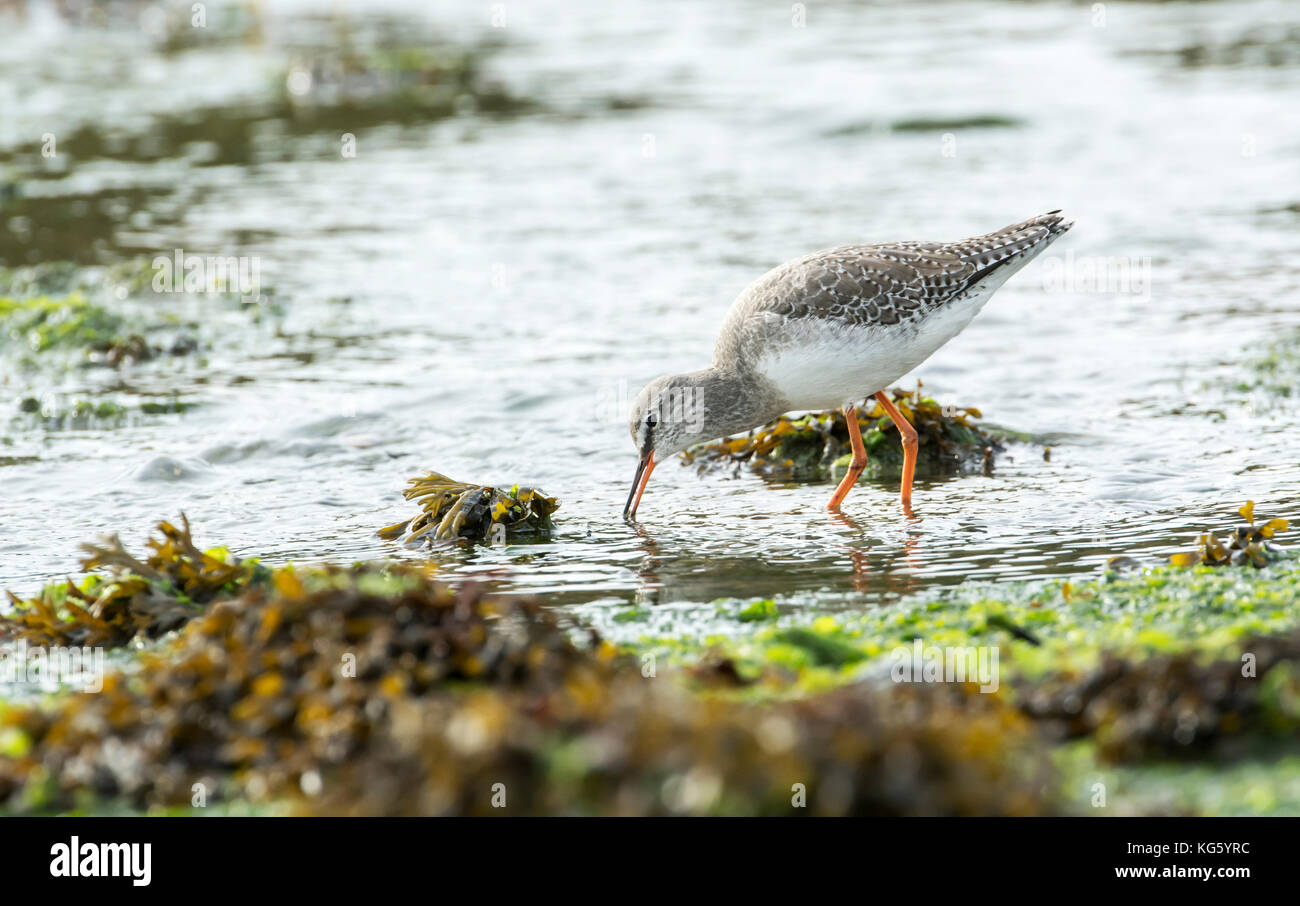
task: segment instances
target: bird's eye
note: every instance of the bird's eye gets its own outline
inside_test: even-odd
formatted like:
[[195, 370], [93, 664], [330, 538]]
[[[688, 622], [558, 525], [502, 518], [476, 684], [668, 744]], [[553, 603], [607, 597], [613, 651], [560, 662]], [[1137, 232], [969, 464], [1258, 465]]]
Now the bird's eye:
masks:
[[646, 423], [647, 427], [654, 427], [656, 423], [655, 415], [652, 413], [647, 416]]

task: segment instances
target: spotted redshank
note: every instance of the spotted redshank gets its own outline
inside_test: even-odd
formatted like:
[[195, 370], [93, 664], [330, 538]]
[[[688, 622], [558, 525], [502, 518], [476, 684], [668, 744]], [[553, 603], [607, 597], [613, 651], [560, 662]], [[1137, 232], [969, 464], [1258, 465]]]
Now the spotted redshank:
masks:
[[733, 302], [716, 341], [713, 364], [702, 370], [659, 377], [640, 391], [631, 411], [630, 430], [640, 458], [623, 517], [633, 519], [655, 465], [694, 444], [752, 429], [790, 411], [845, 407], [853, 456], [848, 471], [827, 505], [836, 511], [868, 462], [857, 419], [856, 402], [873, 395], [900, 431], [904, 455], [901, 500], [909, 505], [918, 444], [916, 431], [883, 391], [965, 328], [999, 286], [1074, 225], [1054, 211], [981, 236], [954, 242], [901, 242], [839, 247], [814, 253], [776, 267], [747, 287]]

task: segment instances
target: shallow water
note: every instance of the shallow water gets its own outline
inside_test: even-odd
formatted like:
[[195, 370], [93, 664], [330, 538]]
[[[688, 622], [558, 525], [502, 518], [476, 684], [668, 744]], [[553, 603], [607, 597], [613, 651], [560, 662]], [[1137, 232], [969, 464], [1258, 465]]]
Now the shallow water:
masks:
[[[47, 376], [6, 367], [6, 395], [105, 393], [123, 401], [176, 391], [196, 409], [98, 430], [45, 430], [17, 416], [5, 429], [0, 472], [0, 585], [24, 591], [77, 568], [77, 543], [110, 531], [137, 548], [158, 519], [186, 512], [200, 541], [278, 562], [426, 556], [378, 540], [373, 529], [413, 514], [399, 494], [407, 478], [430, 468], [469, 482], [535, 484], [563, 501], [550, 542], [438, 553], [444, 571], [573, 602], [821, 595], [841, 607], [971, 578], [997, 581], [1092, 572], [1112, 554], [1164, 555], [1226, 520], [1249, 497], [1268, 515], [1296, 515], [1300, 473], [1291, 437], [1297, 413], [1233, 391], [1252, 349], [1299, 323], [1300, 7], [1293, 3], [1108, 4], [1103, 28], [1087, 4], [810, 4], [806, 28], [792, 27], [788, 4], [510, 3], [505, 28], [491, 29], [485, 5], [351, 5], [354, 26], [383, 10], [412, 43], [428, 29], [459, 39], [504, 41], [484, 66], [529, 108], [358, 126], [356, 158], [339, 156], [338, 122], [300, 132], [260, 119], [248, 146], [221, 143], [238, 119], [178, 132], [195, 110], [252, 111], [278, 88], [292, 59], [340, 30], [308, 19], [308, 4], [272, 3], [261, 36], [163, 54], [127, 22], [73, 26], [39, 10], [0, 47], [0, 166], [31, 177], [21, 187], [35, 241], [4, 240], [5, 264], [59, 257], [85, 262], [161, 252], [257, 256], [277, 301], [258, 319], [231, 302], [174, 300], [223, 326], [198, 360]], [[914, 374], [940, 402], [968, 405], [1039, 442], [1013, 445], [992, 475], [918, 481], [911, 520], [899, 512], [896, 479], [858, 487], [839, 518], [823, 511], [830, 484], [772, 485], [745, 473], [731, 480], [664, 463], [655, 473], [633, 529], [618, 518], [636, 462], [625, 424], [631, 396], [656, 374], [703, 366], [729, 301], [773, 264], [825, 246], [900, 238], [960, 239], [1057, 207], [1078, 221], [1073, 231], [1006, 285], [971, 326]], [[150, 156], [139, 149], [90, 155], [65, 141], [62, 161], [35, 160], [41, 134], [76, 135], [82, 125], [133, 136], [186, 135]], [[1086, 268], [1105, 258], [1150, 280], [1127, 291], [1088, 285]]]

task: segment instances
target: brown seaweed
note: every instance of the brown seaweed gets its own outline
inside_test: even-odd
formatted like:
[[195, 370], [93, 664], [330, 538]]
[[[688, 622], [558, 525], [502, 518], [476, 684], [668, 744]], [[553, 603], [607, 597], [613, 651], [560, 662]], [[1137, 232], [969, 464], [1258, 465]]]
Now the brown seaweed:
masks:
[[1262, 568], [1275, 560], [1282, 550], [1271, 540], [1278, 532], [1289, 530], [1289, 522], [1285, 519], [1277, 518], [1259, 526], [1254, 525], [1254, 501], [1249, 501], [1237, 511], [1249, 524], [1233, 529], [1227, 536], [1226, 542], [1215, 534], [1207, 532], [1198, 536], [1196, 551], [1173, 554], [1170, 558], [1170, 564], [1178, 566], [1204, 565], [1208, 566], [1247, 565]]
[[1126, 659], [1107, 653], [1097, 667], [1086, 672], [1055, 675], [1021, 686], [1022, 708], [1026, 715], [1042, 723], [1051, 734], [1062, 739], [1092, 737], [1103, 757], [1118, 763], [1160, 758], [1242, 755], [1254, 739], [1272, 734], [1293, 734], [1300, 729], [1300, 633], [1293, 631], [1288, 634], [1247, 639], [1241, 643], [1242, 657], [1205, 662], [1194, 653], [1161, 655], [1142, 659]]
[[[820, 480], [835, 477], [838, 460], [850, 453], [848, 425], [843, 411], [809, 413], [798, 417], [783, 416], [746, 434], [692, 447], [681, 455], [684, 464], [697, 466], [700, 471], [721, 468], [736, 468], [743, 464], [760, 475], [776, 480]], [[917, 430], [919, 441], [917, 474], [950, 474], [963, 471], [991, 471], [994, 454], [1005, 448], [1001, 440], [972, 423], [982, 415], [978, 409], [941, 405], [923, 394], [919, 381], [916, 390], [909, 392], [896, 388], [889, 390], [892, 401]], [[858, 409], [859, 425], [868, 454], [867, 477], [900, 473], [903, 459], [900, 434], [878, 401], [872, 398]]]
[[458, 482], [438, 473], [430, 472], [425, 475], [411, 479], [402, 495], [408, 500], [418, 501], [422, 511], [419, 516], [381, 529], [376, 533], [387, 541], [400, 539], [403, 544], [451, 540], [461, 538], [498, 543], [513, 536], [547, 533], [552, 526], [550, 516], [559, 506], [559, 501], [537, 489], [514, 486], [509, 489]]
[[36, 596], [26, 600], [9, 593], [14, 609], [0, 618], [0, 638], [24, 639], [35, 644], [118, 647], [138, 638], [154, 638], [180, 627], [200, 613], [212, 600], [233, 595], [270, 574], [254, 560], [241, 561], [220, 551], [202, 551], [194, 544], [187, 518], [182, 514], [180, 528], [165, 520], [156, 527], [162, 538], [147, 542], [152, 551], [143, 561], [130, 554], [115, 535], [97, 544], [84, 544], [83, 570], [102, 571], [79, 584], [69, 579], [66, 583], [47, 586]]
[[884, 687], [863, 683], [799, 700], [758, 705], [692, 693], [676, 683], [623, 673], [608, 682], [575, 682], [535, 702], [485, 693], [412, 702], [372, 757], [349, 762], [328, 794], [308, 805], [312, 813], [352, 815], [860, 815], [1035, 815], [1058, 808], [1049, 793], [1053, 772], [1028, 722], [999, 698], [962, 687], [910, 684]]
[[20, 733], [19, 755], [0, 758], [0, 803], [10, 797], [9, 807], [67, 808], [85, 791], [141, 806], [188, 802], [194, 782], [254, 797], [284, 795], [362, 752], [387, 723], [392, 702], [417, 698], [460, 681], [541, 689], [570, 680], [570, 669], [579, 666], [594, 678], [610, 668], [612, 648], [579, 649], [562, 628], [529, 602], [486, 600], [472, 584], [457, 591], [432, 583], [414, 568], [326, 570], [303, 577], [287, 567], [275, 573], [271, 588], [256, 585], [239, 598], [221, 601], [187, 625], [172, 645], [146, 654], [131, 674], [108, 674], [100, 694], [67, 696], [52, 707], [10, 708], [0, 713], [0, 725]]
[[750, 704], [690, 691], [683, 681], [643, 675], [642, 665], [592, 634], [580, 638], [534, 601], [486, 597], [477, 584], [449, 589], [414, 567], [326, 569], [300, 574], [288, 568], [193, 620], [162, 650], [145, 654], [133, 671], [106, 676], [101, 695], [70, 695], [41, 706], [11, 706], [0, 713], [0, 808], [12, 811], [57, 811], [104, 800], [138, 808], [188, 806], [199, 786], [211, 801], [298, 802], [300, 810], [330, 814], [498, 814], [494, 790], [501, 784], [506, 814], [1037, 814], [1054, 808], [1046, 793], [1051, 769], [1029, 723], [1010, 704], [963, 687], [858, 685], [798, 702]]

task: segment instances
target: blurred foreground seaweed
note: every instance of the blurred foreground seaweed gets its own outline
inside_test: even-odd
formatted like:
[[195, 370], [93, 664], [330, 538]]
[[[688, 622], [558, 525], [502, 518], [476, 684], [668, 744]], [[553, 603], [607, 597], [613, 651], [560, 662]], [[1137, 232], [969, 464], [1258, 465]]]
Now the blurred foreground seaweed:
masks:
[[1053, 811], [1052, 769], [1029, 723], [1002, 700], [964, 687], [854, 685], [794, 701], [752, 704], [690, 691], [677, 682], [643, 678], [634, 671], [622, 671], [604, 681], [572, 682], [541, 699], [481, 692], [403, 703], [376, 756], [346, 764], [338, 784], [313, 809], [328, 814], [500, 814], [492, 805], [492, 784], [505, 783], [510, 813], [557, 815], [1033, 815]]
[[7, 799], [22, 786], [28, 805], [66, 809], [80, 791], [141, 805], [185, 802], [192, 784], [203, 779], [218, 791], [235, 785], [254, 798], [285, 795], [291, 786], [310, 790], [313, 776], [358, 754], [385, 723], [392, 701], [424, 695], [450, 682], [470, 680], [509, 686], [529, 680], [537, 689], [563, 680], [566, 668], [582, 662], [594, 670], [606, 669], [609, 653], [579, 650], [556, 624], [539, 618], [536, 606], [523, 601], [487, 602], [472, 588], [456, 591], [429, 583], [418, 569], [324, 569], [303, 575], [288, 567], [276, 571], [270, 585], [255, 585], [238, 598], [221, 601], [193, 622], [168, 646], [143, 656], [134, 672], [106, 676], [101, 695], [69, 695], [52, 708], [10, 708], [0, 718], [11, 738], [0, 761], [0, 799]]
[[[1167, 570], [1148, 580], [1107, 578], [1044, 603], [1044, 591], [1027, 592], [1016, 622], [1031, 621], [1042, 643], [1006, 650], [1013, 671], [999, 692], [981, 695], [972, 683], [890, 683], [873, 674], [870, 663], [909, 639], [988, 644], [991, 632], [1005, 632], [1004, 604], [955, 604], [959, 620], [929, 602], [917, 605], [935, 624], [882, 616], [884, 636], [822, 616], [808, 626], [783, 625], [772, 602], [736, 607], [736, 625], [755, 626], [761, 645], [697, 647], [647, 675], [643, 661], [530, 599], [490, 596], [476, 583], [453, 589], [416, 566], [364, 564], [350, 568], [262, 569], [232, 595], [218, 596], [172, 639], [104, 678], [101, 695], [66, 693], [34, 703], [0, 705], [0, 811], [24, 813], [110, 807], [157, 810], [186, 807], [200, 782], [211, 799], [319, 814], [496, 814], [492, 785], [506, 784], [508, 814], [1042, 814], [1069, 810], [1052, 763], [1056, 743], [1086, 739], [1107, 762], [1130, 764], [1171, 757], [1240, 756], [1261, 740], [1300, 731], [1300, 631], [1293, 622], [1268, 635], [1239, 635], [1228, 648], [1102, 651], [1100, 660], [1062, 667], [1062, 633], [1077, 639], [1065, 612], [1098, 610], [1097, 597], [1128, 589], [1187, 612], [1188, 583], [1209, 583], [1207, 614], [1241, 598], [1243, 581], [1268, 586], [1250, 597], [1254, 626], [1268, 626], [1294, 586], [1281, 577]], [[160, 587], [210, 588], [227, 558], [199, 559], [185, 528], [167, 533], [144, 564], [108, 544], [86, 562], [144, 578], [172, 562]], [[766, 649], [769, 670], [734, 655]], [[1113, 628], [1121, 596], [1111, 601], [1099, 623]], [[1144, 617], [1133, 630], [1148, 640], [1161, 629]]]
[[1204, 533], [1198, 537], [1196, 551], [1175, 554], [1170, 557], [1170, 564], [1177, 566], [1203, 565], [1207, 566], [1246, 565], [1262, 568], [1275, 560], [1282, 550], [1270, 540], [1278, 533], [1289, 529], [1289, 520], [1278, 518], [1256, 527], [1254, 519], [1254, 501], [1249, 501], [1237, 511], [1249, 525], [1237, 527], [1228, 534], [1226, 543], [1213, 533]]
[[410, 480], [402, 496], [419, 502], [423, 513], [411, 519], [380, 529], [377, 534], [386, 540], [400, 540], [404, 544], [426, 541], [443, 541], [461, 538], [499, 543], [511, 536], [544, 534], [552, 528], [550, 517], [559, 506], [559, 501], [539, 490], [514, 486], [507, 490], [455, 481], [439, 473], [430, 472]]
[[591, 633], [576, 633], [532, 600], [486, 597], [474, 583], [452, 590], [413, 566], [277, 570], [270, 580], [213, 605], [163, 648], [143, 654], [131, 670], [105, 676], [101, 695], [69, 694], [38, 704], [0, 708], [0, 809], [12, 812], [64, 811], [108, 802], [135, 808], [185, 807], [199, 782], [217, 802], [234, 798], [328, 814], [501, 814], [493, 805], [493, 783], [506, 784], [509, 814], [1035, 814], [1052, 811], [1050, 764], [1028, 721], [1003, 700], [963, 687], [855, 685], [795, 702], [756, 704], [692, 692], [675, 676], [645, 677], [638, 661]]
[[1113, 762], [1132, 762], [1147, 759], [1216, 755], [1224, 757], [1247, 755], [1261, 736], [1287, 736], [1300, 731], [1300, 631], [1242, 640], [1240, 657], [1207, 661], [1193, 652], [1160, 655], [1142, 660], [1106, 655], [1093, 670], [1049, 676], [1020, 691], [1024, 712], [1062, 739], [1091, 737], [1103, 758]]
[[[842, 410], [807, 414], [796, 418], [784, 415], [746, 435], [695, 446], [681, 454], [685, 465], [697, 465], [700, 472], [748, 464], [750, 469], [769, 479], [802, 481], [835, 478], [845, 473], [851, 456], [847, 420]], [[978, 409], [942, 406], [931, 398], [922, 395], [920, 382], [912, 393], [896, 388], [889, 391], [892, 401], [917, 430], [919, 441], [917, 475], [941, 475], [972, 471], [991, 471], [994, 455], [1004, 449], [1002, 439], [972, 424], [971, 420], [982, 417]], [[869, 462], [863, 473], [865, 479], [901, 474], [903, 456], [899, 431], [874, 397], [858, 409], [859, 423]]]
[[187, 518], [182, 514], [180, 528], [164, 520], [156, 527], [162, 538], [148, 541], [152, 552], [143, 562], [128, 553], [116, 535], [99, 544], [82, 545], [87, 555], [81, 563], [84, 571], [105, 570], [108, 576], [92, 573], [79, 584], [72, 581], [46, 586], [35, 598], [23, 599], [9, 593], [14, 610], [0, 617], [0, 638], [23, 639], [35, 644], [48, 645], [119, 647], [137, 638], [152, 639], [184, 625], [215, 599], [233, 596], [255, 582], [263, 581], [270, 573], [255, 560], [240, 561], [221, 549], [203, 551], [194, 546]]

